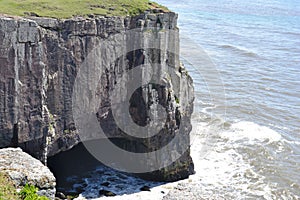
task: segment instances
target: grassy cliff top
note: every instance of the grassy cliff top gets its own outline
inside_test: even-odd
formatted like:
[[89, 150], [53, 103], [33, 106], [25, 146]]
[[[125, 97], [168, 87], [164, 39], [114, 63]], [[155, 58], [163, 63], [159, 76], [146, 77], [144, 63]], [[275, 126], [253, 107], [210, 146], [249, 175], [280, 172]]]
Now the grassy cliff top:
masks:
[[161, 6], [155, 3], [148, 0], [0, 0], [0, 14], [4, 14], [18, 16], [38, 16], [42, 17], [63, 18], [70, 18], [74, 16], [86, 16], [90, 14], [116, 16], [136, 15], [146, 10], [151, 9], [158, 8], [167, 11], [167, 8]]

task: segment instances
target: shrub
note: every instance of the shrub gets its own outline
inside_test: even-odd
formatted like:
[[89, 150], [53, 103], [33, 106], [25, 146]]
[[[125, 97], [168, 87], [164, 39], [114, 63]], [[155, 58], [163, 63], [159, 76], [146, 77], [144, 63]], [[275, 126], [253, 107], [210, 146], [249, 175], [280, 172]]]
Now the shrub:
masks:
[[22, 200], [48, 200], [48, 198], [44, 196], [39, 196], [37, 193], [38, 189], [34, 186], [26, 184], [22, 190], [21, 190], [19, 194]]

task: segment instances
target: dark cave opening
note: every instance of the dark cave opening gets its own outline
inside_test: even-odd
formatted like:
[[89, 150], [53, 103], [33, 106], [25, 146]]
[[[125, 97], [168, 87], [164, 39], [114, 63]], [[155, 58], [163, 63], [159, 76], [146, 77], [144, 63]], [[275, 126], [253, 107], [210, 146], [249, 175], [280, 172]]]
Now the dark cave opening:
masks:
[[[155, 175], [150, 173], [144, 174], [132, 174], [121, 172], [106, 166], [94, 157], [85, 147], [83, 143], [79, 143], [71, 149], [57, 154], [53, 156], [48, 158], [47, 162], [48, 166], [53, 173], [56, 178], [56, 186], [57, 194], [62, 193], [66, 195], [70, 195], [75, 196], [85, 191], [87, 186], [86, 179], [98, 179], [100, 187], [99, 192], [101, 189], [101, 187], [109, 191], [109, 187], [113, 186], [117, 186], [121, 183], [127, 182], [126, 185], [131, 184], [129, 180], [135, 179], [143, 184], [137, 186], [137, 190], [134, 192], [138, 192], [140, 187], [146, 186], [150, 188], [153, 186], [157, 186], [163, 183], [158, 181], [160, 180], [155, 181]], [[122, 146], [127, 145], [133, 145], [133, 143], [122, 138], [113, 138], [115, 139], [110, 139], [114, 144], [118, 144]], [[115, 193], [118, 195], [129, 194], [133, 191], [124, 189]], [[90, 141], [95, 142], [101, 145], [101, 140], [97, 141]], [[105, 179], [100, 177], [103, 176], [109, 177]], [[102, 152], [105, 153], [110, 153], [108, 152]], [[138, 144], [135, 145], [139, 146]], [[153, 181], [146, 181], [151, 180]]]

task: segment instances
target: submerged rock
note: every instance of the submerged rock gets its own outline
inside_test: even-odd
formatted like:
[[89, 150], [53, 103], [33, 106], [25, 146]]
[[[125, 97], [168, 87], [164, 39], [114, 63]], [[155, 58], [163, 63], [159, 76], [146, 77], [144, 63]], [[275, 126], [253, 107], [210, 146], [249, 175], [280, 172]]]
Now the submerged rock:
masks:
[[106, 187], [110, 185], [110, 183], [109, 182], [108, 182], [101, 183], [101, 186], [105, 186]]
[[139, 189], [142, 191], [151, 191], [150, 187], [148, 186], [144, 186]]
[[42, 196], [46, 196], [51, 199], [54, 199], [56, 190], [55, 188], [56, 184], [55, 180], [56, 180], [51, 171], [38, 160], [24, 152], [19, 148], [7, 148], [5, 149], [0, 149], [0, 171], [7, 174], [16, 187], [22, 187], [28, 184], [35, 186], [39, 189], [38, 194]]
[[99, 193], [100, 196], [116, 196], [116, 194], [110, 191], [106, 190], [100, 190]]
[[57, 192], [55, 196], [56, 196], [56, 199], [66, 199], [67, 198], [64, 193], [60, 192]]

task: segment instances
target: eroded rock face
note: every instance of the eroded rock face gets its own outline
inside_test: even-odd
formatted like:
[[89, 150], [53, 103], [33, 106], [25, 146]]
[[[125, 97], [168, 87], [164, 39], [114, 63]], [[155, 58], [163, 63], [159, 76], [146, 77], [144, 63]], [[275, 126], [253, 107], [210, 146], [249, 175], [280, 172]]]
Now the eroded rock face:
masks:
[[50, 199], [54, 199], [55, 195], [55, 190], [56, 192], [55, 185], [56, 185], [54, 176], [47, 167], [43, 165], [40, 161], [36, 159], [24, 152], [19, 148], [8, 148], [4, 149], [0, 149], [0, 169], [1, 173], [5, 173], [12, 180], [16, 187], [22, 187], [26, 185], [24, 184], [29, 184], [35, 186], [39, 189], [38, 194], [40, 195], [49, 197]]
[[[69, 149], [80, 142], [77, 126], [74, 121], [73, 102], [73, 88], [79, 71], [88, 56], [96, 49], [98, 59], [100, 63], [96, 93], [99, 101], [97, 109], [94, 114], [98, 120], [107, 137], [123, 139], [116, 145], [131, 152], [150, 152], [161, 148], [169, 143], [175, 135], [180, 134], [184, 144], [189, 143], [189, 134], [191, 130], [190, 120], [193, 109], [193, 90], [192, 81], [179, 61], [179, 41], [177, 24], [177, 15], [171, 12], [165, 13], [155, 13], [147, 12], [135, 17], [108, 17], [78, 18], [62, 20], [39, 18], [26, 19], [22, 18], [0, 17], [0, 147], [19, 146], [25, 151], [42, 161], [46, 163], [47, 157]], [[131, 97], [129, 111], [134, 122], [140, 126], [144, 126], [151, 122], [150, 117], [159, 119], [160, 116], [149, 109], [161, 104], [167, 113], [167, 119], [164, 126], [155, 137], [143, 139], [127, 136], [116, 124], [113, 116], [110, 96], [121, 75], [140, 65], [145, 64], [151, 65], [156, 63], [160, 64], [161, 68], [157, 68], [155, 72], [166, 87], [153, 84], [148, 84], [137, 89]], [[142, 174], [145, 178], [170, 181], [184, 178], [193, 172], [193, 165], [188, 148], [178, 160], [169, 167], [152, 173]], [[128, 30], [138, 30], [142, 36], [135, 39], [128, 37]], [[120, 102], [128, 92], [125, 85], [116, 98], [116, 102]], [[146, 47], [132, 50], [129, 46]], [[173, 76], [167, 69], [174, 69]], [[88, 97], [83, 97], [83, 101], [90, 101]], [[170, 152], [164, 156], [171, 156], [175, 152]], [[85, 89], [90, 89], [88, 85]]]

